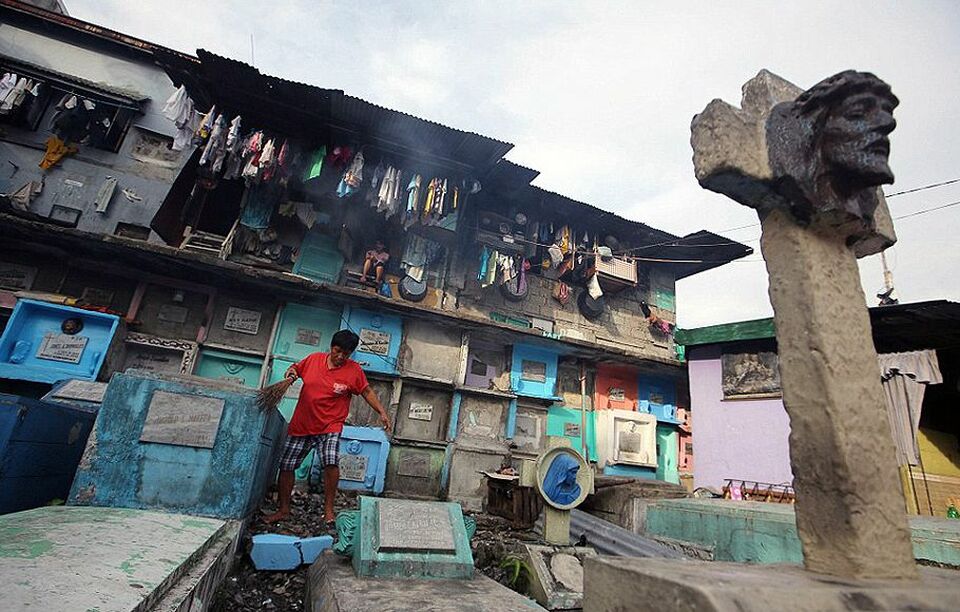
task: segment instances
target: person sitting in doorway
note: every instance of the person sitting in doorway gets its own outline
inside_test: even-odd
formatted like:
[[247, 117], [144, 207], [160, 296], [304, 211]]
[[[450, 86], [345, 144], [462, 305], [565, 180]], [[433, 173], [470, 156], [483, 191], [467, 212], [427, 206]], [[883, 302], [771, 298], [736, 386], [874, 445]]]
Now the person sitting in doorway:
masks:
[[366, 252], [363, 270], [360, 280], [361, 283], [366, 283], [368, 278], [373, 270], [375, 280], [378, 286], [382, 281], [386, 264], [390, 257], [390, 255], [387, 248], [382, 240], [378, 240], [375, 244], [373, 249], [371, 249]]

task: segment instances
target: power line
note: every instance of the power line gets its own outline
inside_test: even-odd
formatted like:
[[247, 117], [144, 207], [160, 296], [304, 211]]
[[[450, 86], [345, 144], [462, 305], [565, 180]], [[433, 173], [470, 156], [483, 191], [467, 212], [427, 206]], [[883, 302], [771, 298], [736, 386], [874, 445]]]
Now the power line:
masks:
[[[958, 178], [931, 184], [930, 184], [889, 194], [884, 194], [887, 199], [898, 196], [913, 193], [953, 184], [960, 183], [960, 178]], [[719, 230], [713, 232], [718, 234], [756, 227], [759, 227], [761, 223], [754, 223], [745, 225]], [[898, 219], [905, 217], [896, 217], [895, 220]]]
[[894, 217], [894, 220], [899, 220], [924, 214], [926, 213], [948, 208], [953, 206], [960, 205], [960, 201], [955, 201], [953, 202], [938, 206], [925, 209], [896, 217]]
[[958, 183], [960, 183], [960, 178], [956, 178], [938, 183], [923, 186], [889, 194], [885, 194], [886, 199], [906, 194], [912, 193], [948, 185]]

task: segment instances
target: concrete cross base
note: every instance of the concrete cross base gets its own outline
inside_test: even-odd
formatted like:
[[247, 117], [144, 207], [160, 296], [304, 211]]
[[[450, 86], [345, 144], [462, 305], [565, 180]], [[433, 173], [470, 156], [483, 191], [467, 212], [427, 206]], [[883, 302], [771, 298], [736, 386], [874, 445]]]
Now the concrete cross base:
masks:
[[848, 580], [812, 573], [792, 565], [760, 566], [730, 563], [611, 557], [598, 557], [585, 561], [585, 577], [584, 609], [593, 612], [609, 612], [627, 610], [738, 612], [777, 610], [782, 612], [816, 610], [824, 612], [858, 610], [955, 610], [960, 599], [960, 582], [955, 571], [922, 567], [917, 580]]
[[326, 551], [309, 567], [303, 609], [333, 612], [365, 612], [371, 610], [382, 612], [405, 612], [411, 610], [422, 612], [446, 612], [452, 610], [476, 612], [525, 612], [544, 611], [537, 603], [479, 573], [471, 580], [445, 579], [371, 578], [355, 576], [349, 560]]

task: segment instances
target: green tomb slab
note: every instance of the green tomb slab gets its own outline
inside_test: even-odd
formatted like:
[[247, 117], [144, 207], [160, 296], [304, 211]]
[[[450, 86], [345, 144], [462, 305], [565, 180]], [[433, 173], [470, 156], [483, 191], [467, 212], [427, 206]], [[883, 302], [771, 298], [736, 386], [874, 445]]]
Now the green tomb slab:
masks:
[[354, 547], [353, 564], [356, 575], [363, 577], [394, 578], [430, 578], [447, 579], [451, 578], [472, 579], [474, 575], [474, 563], [460, 505], [456, 503], [373, 498], [364, 496], [360, 498], [360, 521], [358, 537], [359, 545]]

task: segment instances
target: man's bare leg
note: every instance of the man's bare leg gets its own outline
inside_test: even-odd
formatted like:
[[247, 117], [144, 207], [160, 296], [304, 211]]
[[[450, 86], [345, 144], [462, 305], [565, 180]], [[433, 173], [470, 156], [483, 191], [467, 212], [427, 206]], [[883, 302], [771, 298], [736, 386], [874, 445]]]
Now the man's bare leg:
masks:
[[325, 522], [335, 521], [334, 504], [339, 482], [339, 469], [337, 465], [324, 466], [323, 478], [324, 484], [324, 518]]
[[361, 283], [365, 283], [370, 272], [370, 269], [373, 262], [372, 258], [367, 257], [364, 262], [362, 274], [360, 279]]
[[278, 511], [262, 518], [265, 523], [270, 523], [285, 519], [289, 516], [292, 492], [295, 481], [295, 471], [280, 471], [278, 482]]

